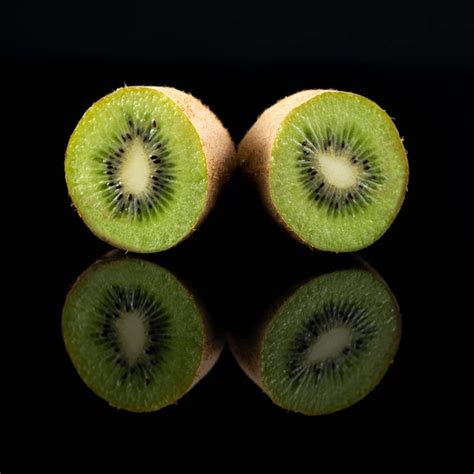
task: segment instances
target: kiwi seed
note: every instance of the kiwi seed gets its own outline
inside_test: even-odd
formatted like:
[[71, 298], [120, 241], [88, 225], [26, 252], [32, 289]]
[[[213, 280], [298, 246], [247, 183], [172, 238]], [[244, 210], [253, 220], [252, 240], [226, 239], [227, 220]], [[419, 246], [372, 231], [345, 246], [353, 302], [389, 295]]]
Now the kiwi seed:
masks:
[[[373, 191], [383, 184], [385, 178], [382, 174], [377, 162], [376, 154], [365, 144], [358, 142], [353, 137], [361, 134], [354, 131], [354, 126], [350, 129], [344, 130], [338, 135], [333, 134], [332, 129], [325, 129], [324, 132], [318, 133], [313, 129], [304, 131], [305, 139], [301, 141], [301, 153], [298, 158], [297, 165], [300, 170], [300, 181], [307, 192], [310, 199], [314, 200], [318, 207], [322, 209], [328, 214], [336, 216], [346, 213], [352, 214], [369, 205], [373, 198]], [[322, 170], [324, 166], [324, 161], [333, 159], [345, 161], [347, 166], [352, 164], [354, 175], [353, 181], [347, 187], [340, 187], [328, 182]]]

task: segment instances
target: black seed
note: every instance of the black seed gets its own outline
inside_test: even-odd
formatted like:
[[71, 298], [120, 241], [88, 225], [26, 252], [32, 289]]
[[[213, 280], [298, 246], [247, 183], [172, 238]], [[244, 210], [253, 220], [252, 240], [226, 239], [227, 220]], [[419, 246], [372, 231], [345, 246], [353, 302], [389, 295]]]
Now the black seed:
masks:
[[126, 136], [129, 141], [130, 139], [131, 141], [132, 137], [129, 132], [128, 134], [127, 132]]
[[109, 175], [115, 174], [112, 172], [114, 171], [107, 171], [106, 174]]
[[132, 121], [130, 119], [128, 122], [129, 126], [133, 128], [133, 126], [134, 126]]
[[155, 128], [156, 128], [156, 121], [154, 118], [152, 121], [152, 127]]

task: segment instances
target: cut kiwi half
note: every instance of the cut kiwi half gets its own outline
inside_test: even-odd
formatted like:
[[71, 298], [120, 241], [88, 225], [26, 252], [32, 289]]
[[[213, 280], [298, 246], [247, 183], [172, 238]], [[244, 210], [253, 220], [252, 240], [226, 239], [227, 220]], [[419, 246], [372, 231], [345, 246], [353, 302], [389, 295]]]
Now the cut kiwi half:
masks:
[[89, 108], [79, 122], [71, 137], [66, 151], [65, 166], [66, 180], [70, 196], [81, 218], [97, 236], [117, 247], [136, 252], [156, 252], [170, 248], [191, 234], [203, 220], [215, 201], [218, 191], [231, 172], [235, 162], [235, 149], [229, 134], [215, 115], [195, 97], [174, 88], [135, 86], [119, 89], [101, 99]]
[[88, 268], [79, 278], [68, 294], [63, 308], [62, 329], [65, 346], [75, 367], [83, 381], [98, 395], [115, 407], [133, 412], [146, 412], [155, 411], [174, 403], [196, 384], [212, 368], [222, 349], [222, 340], [213, 329], [194, 297], [170, 272], [155, 264], [134, 258], [122, 258], [101, 261]]
[[386, 112], [369, 99], [353, 93], [331, 90], [306, 90], [285, 98], [266, 110], [248, 132], [239, 146], [238, 155], [243, 168], [255, 179], [270, 212], [293, 236], [314, 248], [327, 251], [340, 252], [356, 251], [372, 244], [390, 227], [400, 208], [407, 188], [408, 176], [408, 163], [402, 141], [393, 122]]
[[244, 371], [278, 405], [286, 409], [308, 415], [328, 414], [351, 406], [366, 396], [381, 380], [392, 362], [397, 350], [401, 333], [401, 321], [397, 302], [386, 284], [373, 271], [361, 268], [355, 268], [328, 273], [317, 277], [302, 285], [261, 321], [258, 327], [245, 336], [231, 336], [230, 341], [232, 352]]

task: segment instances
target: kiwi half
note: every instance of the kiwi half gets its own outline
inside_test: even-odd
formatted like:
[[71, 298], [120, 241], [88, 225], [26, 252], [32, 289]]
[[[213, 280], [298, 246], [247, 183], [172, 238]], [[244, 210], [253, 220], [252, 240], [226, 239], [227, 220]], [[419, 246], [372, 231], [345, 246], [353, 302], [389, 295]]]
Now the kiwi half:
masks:
[[74, 365], [84, 382], [98, 395], [115, 407], [134, 412], [144, 412], [155, 411], [175, 402], [198, 382], [212, 368], [222, 349], [222, 338], [218, 337], [190, 292], [169, 272], [156, 264], [131, 258], [97, 262], [82, 274], [67, 296], [63, 311], [62, 324], [64, 343]]
[[101, 99], [86, 111], [70, 138], [66, 153], [65, 166], [66, 180], [70, 196], [81, 218], [97, 236], [120, 248], [137, 252], [155, 252], [170, 248], [192, 233], [203, 220], [215, 201], [219, 189], [231, 172], [235, 162], [235, 149], [229, 134], [214, 114], [195, 97], [172, 88], [135, 86], [121, 88]]
[[351, 93], [332, 90], [306, 90], [285, 98], [266, 110], [248, 132], [239, 146], [238, 157], [243, 167], [256, 181], [266, 204], [271, 213], [293, 236], [314, 248], [337, 252], [354, 251], [368, 246], [380, 237], [391, 225], [403, 202], [408, 180], [408, 166], [405, 150], [395, 125], [387, 114], [378, 106], [367, 98]]
[[373, 271], [362, 269], [350, 269], [337, 271], [319, 276], [302, 285], [273, 312], [268, 315], [248, 336], [231, 336], [230, 341], [232, 352], [244, 371], [278, 405], [289, 410], [309, 415], [327, 414], [349, 407], [367, 395], [382, 379], [394, 357], [398, 347], [401, 331], [401, 320], [396, 300], [387, 286]]

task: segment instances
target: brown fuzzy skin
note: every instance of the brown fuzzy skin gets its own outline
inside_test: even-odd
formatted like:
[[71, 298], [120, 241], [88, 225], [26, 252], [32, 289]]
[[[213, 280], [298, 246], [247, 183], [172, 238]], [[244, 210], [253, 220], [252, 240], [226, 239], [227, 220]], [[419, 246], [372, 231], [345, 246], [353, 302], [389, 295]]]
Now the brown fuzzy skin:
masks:
[[[173, 275], [189, 292], [200, 312], [200, 321], [203, 332], [204, 341], [200, 364], [191, 383], [188, 388], [181, 393], [175, 403], [183, 396], [187, 393], [201, 380], [208, 374], [218, 360], [224, 347], [225, 340], [221, 332], [217, 331], [204, 308], [192, 290], [180, 279]], [[141, 259], [131, 256], [124, 256], [123, 251], [115, 249], [104, 255], [98, 260], [84, 271], [76, 280], [69, 290], [68, 295], [72, 292], [73, 288], [79, 283], [86, 273], [89, 274], [90, 270], [98, 269], [103, 265], [112, 265], [116, 262], [127, 259], [138, 260]], [[79, 368], [75, 366], [75, 362], [74, 352], [71, 346], [67, 343], [67, 339], [63, 335], [63, 341], [69, 356], [79, 375]], [[155, 410], [143, 409], [133, 409], [117, 406], [109, 402], [110, 405], [116, 408], [125, 410], [136, 413], [147, 413]], [[97, 396], [106, 400], [101, 394], [101, 390], [94, 386], [86, 384]]]
[[272, 201], [271, 196], [269, 177], [269, 167], [273, 144], [280, 126], [285, 117], [296, 107], [318, 95], [323, 93], [327, 90], [304, 90], [284, 98], [279, 101], [264, 111], [246, 134], [238, 146], [237, 159], [244, 171], [255, 183], [259, 191], [266, 208], [276, 221], [297, 240], [307, 245], [309, 244], [301, 239], [287, 224], [279, 213]]
[[185, 393], [192, 389], [198, 382], [208, 374], [218, 360], [224, 347], [225, 341], [221, 332], [217, 331], [207, 313], [198, 301], [196, 302], [201, 311], [201, 321], [204, 337], [204, 346], [200, 365], [197, 371], [193, 382]]
[[182, 110], [191, 122], [200, 137], [206, 159], [208, 172], [208, 190], [206, 202], [204, 209], [197, 223], [191, 232], [195, 230], [203, 221], [216, 202], [219, 192], [225, 182], [227, 181], [237, 165], [236, 152], [235, 146], [229, 133], [214, 113], [205, 105], [201, 101], [190, 94], [171, 87], [150, 87], [153, 89], [160, 91], [175, 102]]
[[260, 364], [261, 354], [263, 347], [263, 342], [267, 327], [275, 313], [269, 312], [254, 326], [253, 330], [245, 334], [227, 334], [227, 341], [232, 354], [239, 366], [248, 377], [265, 392], [266, 390], [262, 382]]

